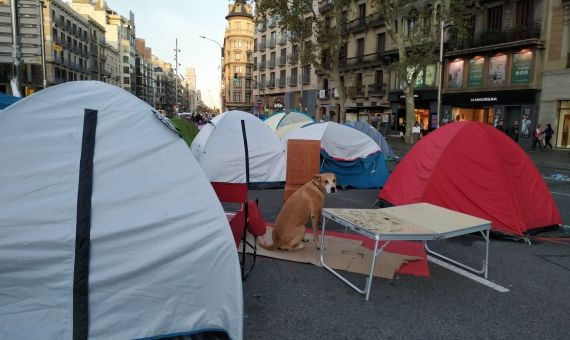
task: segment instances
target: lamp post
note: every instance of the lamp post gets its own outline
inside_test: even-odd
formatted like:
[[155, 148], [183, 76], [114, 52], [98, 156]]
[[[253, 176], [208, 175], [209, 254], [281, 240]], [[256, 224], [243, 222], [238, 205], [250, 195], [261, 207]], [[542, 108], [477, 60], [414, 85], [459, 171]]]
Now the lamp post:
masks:
[[[45, 7], [44, 0], [40, 0], [39, 2], [40, 24], [40, 29], [41, 47], [42, 69], [42, 75], [43, 79], [42, 81], [43, 85], [43, 89], [47, 88], [47, 77], [46, 66], [45, 41], [44, 22], [44, 18], [43, 11]], [[52, 20], [54, 20], [53, 17]]]
[[[224, 49], [222, 45], [217, 41], [213, 39], [207, 37], [203, 35], [198, 36], [203, 39], [208, 40], [217, 44], [220, 48], [222, 64], [222, 68], [223, 67]], [[224, 110], [223, 95], [221, 99], [220, 97], [221, 111], [223, 112]], [[223, 70], [221, 70], [221, 74], [223, 74]], [[223, 84], [223, 79], [221, 79], [222, 81]]]
[[440, 51], [438, 66], [439, 67], [438, 74], [438, 94], [437, 103], [438, 107], [437, 112], [437, 121], [436, 128], [439, 128], [440, 124], [441, 110], [441, 97], [443, 73], [443, 47], [444, 33], [444, 29], [450, 26], [454, 25], [453, 20], [448, 18], [441, 20], [440, 25]]

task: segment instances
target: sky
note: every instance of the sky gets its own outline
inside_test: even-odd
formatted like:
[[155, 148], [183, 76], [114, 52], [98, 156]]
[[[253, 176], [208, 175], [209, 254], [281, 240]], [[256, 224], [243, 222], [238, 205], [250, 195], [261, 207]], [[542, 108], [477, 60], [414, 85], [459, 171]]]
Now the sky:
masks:
[[133, 11], [135, 18], [136, 37], [145, 39], [146, 46], [151, 48], [154, 55], [174, 65], [174, 57], [175, 41], [178, 37], [179, 59], [179, 72], [183, 77], [186, 67], [196, 67], [197, 88], [201, 91], [203, 101], [210, 107], [220, 107], [220, 46], [213, 42], [198, 37], [203, 35], [223, 44], [224, 33], [227, 22], [225, 18], [228, 10], [228, 4], [234, 2], [226, 0], [211, 0], [207, 1], [191, 0], [107, 0], [108, 7], [128, 18], [129, 10]]

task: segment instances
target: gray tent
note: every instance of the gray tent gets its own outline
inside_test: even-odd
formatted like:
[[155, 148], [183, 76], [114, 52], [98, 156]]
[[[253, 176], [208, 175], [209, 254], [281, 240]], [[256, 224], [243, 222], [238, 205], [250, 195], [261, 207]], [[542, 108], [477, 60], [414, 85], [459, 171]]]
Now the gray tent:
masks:
[[241, 339], [243, 318], [242, 284], [236, 248], [227, 219], [211, 185], [186, 144], [165, 120], [146, 103], [118, 87], [96, 81], [81, 81], [62, 84], [43, 90], [12, 105], [0, 113], [0, 339], [106, 339], [165, 338], [212, 331], [226, 333], [231, 339]]
[[397, 159], [397, 157], [381, 133], [368, 123], [360, 121], [355, 122], [348, 122], [344, 124], [349, 126], [366, 134], [374, 140], [378, 145], [381, 149], [385, 157], [385, 159], [390, 160]]

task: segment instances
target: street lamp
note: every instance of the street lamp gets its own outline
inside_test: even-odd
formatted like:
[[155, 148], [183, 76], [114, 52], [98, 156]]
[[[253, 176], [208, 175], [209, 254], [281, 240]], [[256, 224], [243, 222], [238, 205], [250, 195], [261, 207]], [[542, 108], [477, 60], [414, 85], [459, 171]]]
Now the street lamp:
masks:
[[[215, 43], [220, 47], [221, 55], [222, 61], [224, 57], [224, 49], [222, 45], [217, 41], [213, 39], [207, 37], [203, 35], [198, 36], [203, 39], [208, 40]], [[224, 107], [223, 98], [224, 97], [220, 98], [220, 103], [221, 109], [223, 112]], [[223, 75], [223, 70], [221, 70], [221, 75]], [[223, 84], [223, 80], [222, 78], [222, 82]], [[222, 64], [221, 66], [223, 66]]]
[[454, 25], [453, 20], [449, 18], [441, 20], [440, 26], [440, 50], [439, 63], [438, 68], [439, 66], [438, 79], [438, 96], [437, 103], [438, 107], [437, 114], [437, 121], [436, 128], [439, 128], [440, 124], [441, 108], [441, 100], [442, 82], [443, 76], [442, 78], [443, 70], [443, 49], [444, 29]]

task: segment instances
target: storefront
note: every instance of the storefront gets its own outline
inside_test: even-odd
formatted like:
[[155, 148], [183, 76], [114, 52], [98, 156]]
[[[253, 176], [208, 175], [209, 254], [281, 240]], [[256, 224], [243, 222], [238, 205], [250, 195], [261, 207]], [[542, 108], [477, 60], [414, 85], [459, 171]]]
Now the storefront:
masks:
[[558, 131], [556, 143], [556, 147], [566, 148], [570, 148], [570, 100], [561, 100], [557, 102], [558, 110], [558, 115], [559, 119], [558, 126]]
[[503, 120], [504, 127], [512, 126], [515, 120], [520, 124], [520, 138], [530, 138], [533, 127], [533, 122], [536, 122], [537, 112], [537, 106], [540, 94], [539, 90], [511, 90], [462, 93], [442, 94], [442, 123], [465, 120], [482, 122], [496, 126], [500, 120]]
[[[430, 130], [436, 128], [437, 116], [437, 90], [430, 89], [420, 90], [414, 90], [415, 116], [415, 121], [419, 122], [422, 130]], [[390, 126], [392, 130], [402, 130], [405, 125], [406, 115], [406, 111], [405, 96], [402, 91], [394, 91], [389, 93], [389, 98], [392, 114], [390, 118]]]

